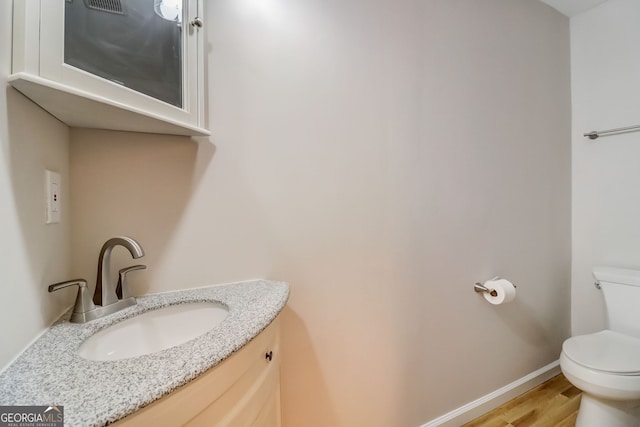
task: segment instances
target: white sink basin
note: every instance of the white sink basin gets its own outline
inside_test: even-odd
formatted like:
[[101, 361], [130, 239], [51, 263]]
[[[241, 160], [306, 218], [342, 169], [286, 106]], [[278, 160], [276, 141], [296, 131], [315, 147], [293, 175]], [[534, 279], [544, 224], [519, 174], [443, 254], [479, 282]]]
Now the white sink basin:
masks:
[[189, 341], [205, 333], [223, 321], [228, 316], [228, 308], [221, 304], [210, 302], [200, 302], [168, 306], [147, 312], [108, 327], [96, 333], [83, 342], [79, 349], [79, 355], [85, 359], [103, 361], [124, 359], [154, 353]]

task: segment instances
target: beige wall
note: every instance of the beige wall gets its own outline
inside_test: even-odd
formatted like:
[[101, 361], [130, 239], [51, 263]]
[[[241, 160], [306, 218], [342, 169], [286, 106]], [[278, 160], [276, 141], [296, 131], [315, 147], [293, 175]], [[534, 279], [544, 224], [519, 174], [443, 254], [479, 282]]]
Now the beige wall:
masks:
[[[74, 129], [71, 133], [73, 275], [94, 280], [98, 250], [105, 239], [122, 233], [136, 237], [145, 248], [148, 270], [131, 275], [136, 294], [262, 277], [289, 281], [292, 292], [284, 317], [283, 415], [286, 426], [415, 426], [488, 393], [557, 359], [562, 341], [569, 333], [570, 231], [570, 117], [568, 20], [542, 3], [525, 0], [354, 0], [348, 1], [224, 0], [207, 3], [209, 121], [214, 132], [210, 142], [193, 142], [185, 138]], [[473, 282], [500, 275], [518, 283], [518, 299], [509, 306], [492, 307], [472, 291]], [[116, 253], [118, 268], [129, 264], [128, 254]]]
[[[69, 221], [69, 206], [65, 197], [68, 181], [68, 128], [7, 85], [7, 77], [11, 71], [11, 18], [12, 2], [4, 1], [0, 3], [0, 101], [0, 315], [1, 334], [0, 355], [0, 370], [6, 365], [61, 313], [69, 302], [67, 296], [47, 294], [47, 284], [68, 279], [70, 270], [69, 253], [70, 226]], [[45, 225], [44, 169], [50, 169], [61, 173], [63, 186], [62, 220], [60, 224]]]

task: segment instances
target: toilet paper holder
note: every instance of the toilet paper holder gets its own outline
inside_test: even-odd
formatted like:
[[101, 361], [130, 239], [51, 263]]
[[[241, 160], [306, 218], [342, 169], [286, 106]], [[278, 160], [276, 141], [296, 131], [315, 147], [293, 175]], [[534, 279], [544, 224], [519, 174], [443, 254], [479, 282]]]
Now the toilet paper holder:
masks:
[[491, 290], [486, 287], [482, 284], [478, 282], [476, 282], [474, 286], [474, 291], [478, 293], [488, 293], [492, 296], [497, 296], [497, 292], [495, 290]]
[[[474, 291], [478, 293], [487, 293], [494, 297], [498, 295], [496, 291], [488, 288], [479, 282], [474, 283]], [[498, 280], [501, 278], [497, 276], [491, 279], [492, 280]], [[514, 288], [516, 288], [515, 284], [514, 286], [513, 284]]]

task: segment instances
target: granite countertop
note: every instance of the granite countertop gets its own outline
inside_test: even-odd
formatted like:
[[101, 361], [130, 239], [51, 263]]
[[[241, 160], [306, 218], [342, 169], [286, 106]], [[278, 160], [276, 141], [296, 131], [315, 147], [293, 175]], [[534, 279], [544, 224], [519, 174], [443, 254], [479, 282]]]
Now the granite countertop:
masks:
[[[137, 298], [138, 304], [108, 316], [83, 324], [69, 323], [70, 311], [52, 326], [0, 375], [0, 405], [64, 405], [65, 426], [104, 426], [128, 415], [187, 383], [236, 352], [268, 326], [285, 306], [290, 291], [287, 283], [262, 280], [253, 281], [152, 295]], [[206, 301], [222, 303], [229, 308], [229, 314], [221, 323], [203, 335], [186, 343], [149, 355], [114, 361], [92, 361], [81, 358], [76, 351], [82, 342], [97, 331], [120, 321], [150, 310], [174, 304]]]

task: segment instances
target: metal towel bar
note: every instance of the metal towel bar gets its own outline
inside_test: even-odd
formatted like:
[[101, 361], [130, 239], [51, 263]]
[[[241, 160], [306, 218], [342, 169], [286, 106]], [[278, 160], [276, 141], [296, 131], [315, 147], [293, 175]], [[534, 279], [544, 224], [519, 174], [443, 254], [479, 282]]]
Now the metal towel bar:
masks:
[[583, 134], [584, 137], [587, 137], [593, 140], [603, 135], [614, 133], [614, 134], [618, 133], [622, 133], [640, 131], [640, 124], [635, 126], [625, 127], [606, 130], [600, 131], [592, 131], [588, 133]]

